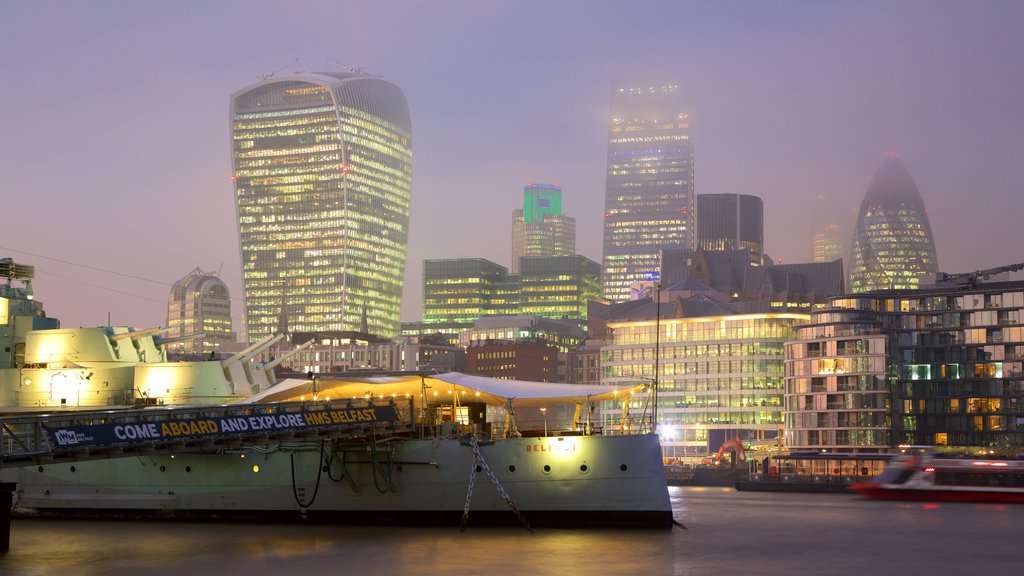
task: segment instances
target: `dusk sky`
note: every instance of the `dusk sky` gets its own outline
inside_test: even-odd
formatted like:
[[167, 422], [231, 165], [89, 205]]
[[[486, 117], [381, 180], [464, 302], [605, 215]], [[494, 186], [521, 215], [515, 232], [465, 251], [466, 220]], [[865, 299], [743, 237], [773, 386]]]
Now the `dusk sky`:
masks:
[[677, 80], [688, 98], [694, 129], [696, 193], [751, 193], [764, 199], [766, 252], [786, 262], [807, 262], [816, 224], [839, 223], [847, 244], [861, 199], [885, 154], [897, 153], [909, 169], [928, 208], [941, 270], [957, 273], [1024, 261], [1022, 170], [1024, 157], [1024, 1], [773, 2], [593, 1], [177, 1], [173, 2], [0, 0], [0, 256], [36, 266], [35, 295], [66, 326], [125, 325], [145, 328], [165, 325], [169, 285], [196, 267], [219, 272], [231, 291], [237, 331], [240, 327], [242, 287], [230, 161], [228, 109], [230, 94], [285, 66], [277, 75], [358, 67], [396, 83], [407, 96], [413, 120], [413, 201], [402, 321], [420, 319], [423, 259], [479, 257], [510, 265], [512, 211], [521, 206], [523, 185], [536, 182], [562, 185], [565, 212], [577, 220], [577, 251], [600, 263], [610, 81], [628, 78]]

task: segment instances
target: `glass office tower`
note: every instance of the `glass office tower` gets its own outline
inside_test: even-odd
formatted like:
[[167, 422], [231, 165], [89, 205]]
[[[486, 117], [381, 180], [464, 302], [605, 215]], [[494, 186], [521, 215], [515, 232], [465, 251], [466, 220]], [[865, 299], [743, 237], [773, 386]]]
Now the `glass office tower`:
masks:
[[913, 289], [924, 283], [930, 283], [938, 272], [937, 257], [925, 205], [912, 178], [903, 163], [895, 157], [887, 157], [877, 171], [862, 202], [853, 237], [849, 265], [849, 290], [854, 293], [888, 289]]
[[407, 247], [412, 171], [410, 114], [404, 95], [396, 85], [376, 77], [344, 73], [304, 73], [264, 80], [232, 95], [230, 111], [233, 165], [245, 293], [247, 338], [251, 342], [285, 329], [294, 332], [362, 330], [387, 338], [397, 334]]
[[749, 253], [751, 264], [760, 265], [763, 260], [764, 244], [763, 235], [763, 201], [757, 196], [741, 194], [699, 194], [697, 198], [697, 215], [699, 246], [703, 251], [723, 251], [744, 250]]
[[689, 115], [683, 111], [678, 85], [652, 82], [629, 81], [615, 83], [612, 89], [606, 188], [602, 291], [604, 297], [614, 301], [629, 300], [631, 284], [657, 277], [660, 273], [660, 258], [662, 249], [695, 249], [694, 214], [693, 152]]

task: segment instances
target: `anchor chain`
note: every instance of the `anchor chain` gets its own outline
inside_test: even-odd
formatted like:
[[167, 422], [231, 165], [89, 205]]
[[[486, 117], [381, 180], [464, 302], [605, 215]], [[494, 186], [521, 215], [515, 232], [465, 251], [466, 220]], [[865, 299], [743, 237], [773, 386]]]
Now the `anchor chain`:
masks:
[[470, 508], [477, 471], [477, 464], [487, 474], [495, 488], [523, 526], [525, 528], [532, 533], [533, 530], [527, 521], [493, 473], [483, 457], [479, 448], [478, 440], [475, 435], [470, 435], [470, 443], [474, 452], [474, 460], [472, 464], [466, 500], [462, 517], [460, 524], [460, 530], [465, 531], [467, 525]]

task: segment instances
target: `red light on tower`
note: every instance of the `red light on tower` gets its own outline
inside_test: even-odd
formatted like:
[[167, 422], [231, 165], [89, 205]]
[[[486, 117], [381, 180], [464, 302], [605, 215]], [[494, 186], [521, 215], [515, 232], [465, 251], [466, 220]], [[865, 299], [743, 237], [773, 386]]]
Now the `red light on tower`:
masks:
[[231, 175], [230, 178], [230, 180], [235, 181], [237, 180], [237, 176], [235, 175]]
[[341, 166], [340, 171], [344, 174], [348, 174], [351, 170], [351, 166], [347, 164]]

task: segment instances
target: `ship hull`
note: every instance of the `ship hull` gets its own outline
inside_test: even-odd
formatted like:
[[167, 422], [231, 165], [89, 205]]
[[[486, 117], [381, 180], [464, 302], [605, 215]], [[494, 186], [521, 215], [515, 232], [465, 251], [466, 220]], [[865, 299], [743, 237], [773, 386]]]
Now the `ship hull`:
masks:
[[197, 452], [38, 465], [9, 470], [6, 480], [18, 482], [15, 511], [22, 514], [186, 518], [233, 518], [366, 524], [458, 524], [470, 493], [470, 476], [476, 470], [470, 501], [468, 524], [516, 524], [521, 522], [501, 493], [502, 489], [527, 522], [536, 526], [615, 526], [672, 527], [673, 520], [658, 440], [652, 435], [501, 439], [478, 447], [484, 464], [477, 460], [473, 446], [458, 439], [401, 439], [371, 445], [303, 443], [249, 447], [226, 453]]

